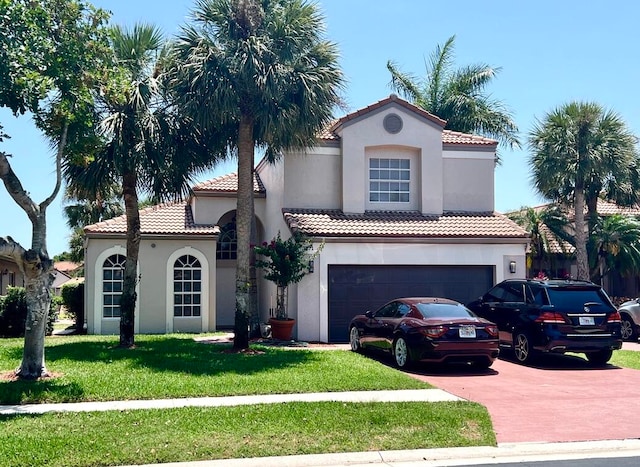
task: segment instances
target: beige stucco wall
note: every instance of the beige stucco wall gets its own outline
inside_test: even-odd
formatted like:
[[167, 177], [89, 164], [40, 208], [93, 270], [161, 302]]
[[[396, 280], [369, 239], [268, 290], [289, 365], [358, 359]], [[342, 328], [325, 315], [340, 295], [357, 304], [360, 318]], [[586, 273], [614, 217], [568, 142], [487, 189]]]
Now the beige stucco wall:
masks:
[[[339, 133], [342, 142], [343, 162], [342, 170], [344, 175], [342, 182], [343, 191], [342, 210], [347, 213], [362, 213], [367, 209], [368, 177], [367, 152], [382, 147], [393, 147], [402, 148], [419, 155], [420, 183], [419, 192], [418, 209], [425, 214], [441, 214], [443, 209], [442, 128], [438, 125], [411, 112], [396, 104], [392, 104], [367, 114], [364, 118], [347, 122]], [[388, 133], [383, 126], [383, 119], [389, 114], [397, 114], [403, 121], [402, 130], [396, 134]], [[382, 205], [379, 209], [389, 209]]]
[[[283, 193], [283, 206], [288, 208], [337, 209], [341, 208], [342, 188], [341, 166], [342, 162], [340, 149], [336, 147], [318, 147], [303, 153], [299, 152], [286, 154], [283, 166], [284, 172], [282, 181]], [[272, 196], [272, 189], [268, 189], [268, 195]], [[275, 184], [271, 183], [271, 188]]]
[[494, 175], [495, 169], [494, 152], [452, 151], [445, 151], [443, 155], [443, 205], [445, 211], [490, 212], [494, 212]]
[[[198, 332], [215, 330], [216, 316], [215, 298], [216, 292], [215, 251], [216, 251], [215, 238], [186, 238], [188, 239], [148, 238], [141, 240], [138, 266], [139, 282], [137, 289], [138, 299], [135, 318], [135, 333]], [[119, 334], [119, 318], [102, 318], [102, 298], [101, 291], [102, 283], [101, 268], [105, 258], [113, 254], [126, 254], [125, 242], [112, 239], [101, 239], [91, 238], [88, 243], [85, 256], [86, 264], [94, 266], [85, 270], [86, 279], [85, 289], [87, 329], [89, 333], [104, 334]], [[172, 311], [172, 270], [175, 259], [184, 254], [191, 254], [199, 259], [202, 267], [203, 288], [202, 295], [202, 316], [193, 318], [174, 318]]]

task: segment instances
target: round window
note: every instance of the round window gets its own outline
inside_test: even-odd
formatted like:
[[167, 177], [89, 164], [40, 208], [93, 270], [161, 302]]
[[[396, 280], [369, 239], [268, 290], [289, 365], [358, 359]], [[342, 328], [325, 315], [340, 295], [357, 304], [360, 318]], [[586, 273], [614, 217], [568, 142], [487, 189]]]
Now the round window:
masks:
[[383, 125], [386, 131], [392, 134], [396, 134], [400, 132], [403, 126], [403, 122], [401, 118], [396, 114], [389, 114], [384, 117]]

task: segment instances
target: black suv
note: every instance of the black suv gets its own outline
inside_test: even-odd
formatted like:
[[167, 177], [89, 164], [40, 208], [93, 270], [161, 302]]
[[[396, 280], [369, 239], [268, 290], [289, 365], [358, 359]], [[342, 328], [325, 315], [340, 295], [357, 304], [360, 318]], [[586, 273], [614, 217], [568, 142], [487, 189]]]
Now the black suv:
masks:
[[500, 346], [512, 348], [516, 359], [523, 363], [530, 362], [537, 352], [558, 353], [572, 352], [584, 353], [591, 364], [597, 366], [605, 365], [611, 357], [613, 350], [620, 349], [622, 345], [620, 315], [600, 286], [586, 281], [562, 280], [506, 280], [498, 284], [477, 300], [466, 305], [476, 314], [498, 325]]

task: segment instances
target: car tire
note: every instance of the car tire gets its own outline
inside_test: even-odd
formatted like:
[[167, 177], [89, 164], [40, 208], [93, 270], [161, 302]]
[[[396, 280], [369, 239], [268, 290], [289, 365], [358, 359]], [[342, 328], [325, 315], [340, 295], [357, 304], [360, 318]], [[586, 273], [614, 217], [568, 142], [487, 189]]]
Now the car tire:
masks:
[[609, 349], [605, 349], [595, 352], [591, 352], [586, 354], [586, 358], [591, 366], [601, 367], [606, 365], [612, 356], [613, 351]]
[[513, 345], [513, 351], [515, 359], [520, 363], [526, 364], [533, 362], [534, 353], [529, 336], [523, 332], [517, 332], [514, 338]]
[[360, 340], [360, 336], [358, 328], [356, 326], [352, 326], [350, 329], [349, 335], [349, 339], [351, 350], [354, 352], [358, 352], [358, 353], [362, 352], [362, 346]]
[[638, 341], [638, 335], [636, 331], [636, 326], [634, 322], [628, 314], [622, 314], [621, 319], [621, 332], [622, 340], [627, 341]]
[[411, 362], [410, 359], [409, 349], [406, 342], [405, 337], [399, 336], [394, 340], [393, 345], [393, 355], [395, 363], [398, 368], [405, 369], [409, 367]]

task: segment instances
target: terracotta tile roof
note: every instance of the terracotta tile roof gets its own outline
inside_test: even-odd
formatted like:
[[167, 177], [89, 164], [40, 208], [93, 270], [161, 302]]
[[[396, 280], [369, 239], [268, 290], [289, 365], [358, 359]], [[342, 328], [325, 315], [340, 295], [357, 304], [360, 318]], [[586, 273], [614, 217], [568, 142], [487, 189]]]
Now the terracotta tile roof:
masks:
[[403, 107], [412, 112], [416, 113], [425, 118], [439, 125], [444, 128], [446, 121], [412, 104], [405, 100], [400, 98], [396, 94], [391, 94], [390, 96], [361, 109], [357, 110], [346, 115], [337, 120], [331, 127], [332, 131], [336, 129], [341, 125], [350, 120], [354, 119], [385, 106], [393, 102]]
[[[220, 176], [198, 184], [193, 187], [194, 192], [236, 193], [237, 192], [238, 186], [238, 177], [237, 173], [231, 173], [226, 175]], [[254, 193], [258, 193], [262, 194], [266, 193], [266, 190], [258, 174], [259, 173], [254, 173]]]
[[490, 212], [484, 213], [447, 213], [440, 216], [425, 216], [418, 212], [369, 211], [362, 214], [346, 214], [339, 210], [282, 209], [285, 219], [292, 231], [296, 229], [309, 236], [322, 237], [402, 237], [425, 238], [528, 238], [528, 233], [522, 228], [502, 214]]
[[597, 203], [597, 211], [600, 215], [605, 216], [617, 214], [623, 215], [634, 216], [640, 216], [640, 206], [626, 207], [620, 206], [614, 203], [599, 199]]
[[539, 226], [540, 233], [546, 238], [545, 250], [549, 253], [556, 254], [563, 254], [570, 255], [575, 251], [575, 247], [568, 242], [561, 239], [556, 236], [549, 228], [545, 223]]
[[448, 130], [443, 130], [442, 138], [443, 140], [443, 144], [452, 144], [475, 145], [497, 145], [498, 141], [488, 138], [482, 136], [464, 133]]
[[[219, 233], [219, 227], [212, 225], [198, 225], [194, 223], [191, 207], [186, 202], [182, 202], [162, 204], [146, 208], [140, 211], [141, 230], [141, 234], [176, 234], [199, 235], [210, 235]], [[88, 234], [96, 233], [117, 234], [122, 234], [126, 233], [126, 216], [123, 215], [118, 217], [85, 227], [85, 232]]]
[[[394, 102], [412, 112], [414, 112], [443, 127], [446, 125], [446, 121], [394, 95], [392, 95], [387, 98], [381, 100], [364, 108], [360, 109], [332, 122], [325, 128], [318, 133], [318, 138], [324, 142], [341, 140], [336, 132], [339, 127], [346, 122], [362, 116], [367, 113], [382, 107], [392, 102]], [[486, 137], [448, 130], [443, 130], [442, 137], [443, 144], [458, 145], [480, 145], [485, 146], [498, 145], [497, 141]]]

